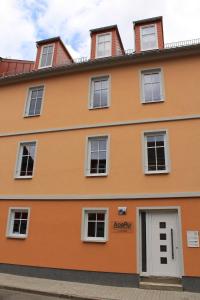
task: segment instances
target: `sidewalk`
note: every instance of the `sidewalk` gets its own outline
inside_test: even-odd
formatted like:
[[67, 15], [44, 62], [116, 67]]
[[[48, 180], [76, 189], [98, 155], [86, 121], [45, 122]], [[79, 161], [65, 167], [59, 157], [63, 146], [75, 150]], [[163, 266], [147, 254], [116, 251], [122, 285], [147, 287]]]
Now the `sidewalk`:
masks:
[[30, 277], [19, 276], [11, 275], [0, 273], [0, 288], [16, 290], [33, 293], [59, 297], [64, 298], [80, 299], [111, 300], [200, 300], [200, 294], [196, 293], [182, 292], [145, 290], [133, 288], [118, 287], [114, 287], [98, 285], [78, 283], [52, 280]]

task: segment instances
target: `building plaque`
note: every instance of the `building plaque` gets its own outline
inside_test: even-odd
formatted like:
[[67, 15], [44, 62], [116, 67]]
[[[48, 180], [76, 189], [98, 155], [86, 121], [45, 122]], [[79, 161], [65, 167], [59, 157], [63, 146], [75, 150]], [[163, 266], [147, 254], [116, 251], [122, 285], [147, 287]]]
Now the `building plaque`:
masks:
[[192, 248], [196, 248], [200, 247], [199, 238], [199, 231], [187, 231], [187, 246]]
[[133, 226], [132, 222], [126, 221], [113, 221], [112, 224], [112, 230], [115, 232], [131, 232], [133, 228]]

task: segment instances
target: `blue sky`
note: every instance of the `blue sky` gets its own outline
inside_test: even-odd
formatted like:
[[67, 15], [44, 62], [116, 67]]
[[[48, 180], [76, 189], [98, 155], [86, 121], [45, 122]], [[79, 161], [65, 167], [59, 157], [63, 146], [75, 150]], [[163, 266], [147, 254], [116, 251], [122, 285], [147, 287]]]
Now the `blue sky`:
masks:
[[132, 21], [135, 20], [162, 15], [164, 19], [164, 28], [165, 42], [170, 42], [195, 38], [200, 37], [200, 20], [199, 16], [200, 8], [200, 0], [150, 0], [73, 0], [0, 0], [0, 36], [1, 40], [0, 47], [0, 56], [23, 59], [35, 59], [36, 50], [35, 41], [56, 36], [60, 36], [73, 57], [89, 56], [90, 50], [90, 39], [89, 30], [93, 28], [116, 24], [118, 25], [121, 36], [125, 49], [130, 49], [134, 48], [134, 42], [132, 26]]

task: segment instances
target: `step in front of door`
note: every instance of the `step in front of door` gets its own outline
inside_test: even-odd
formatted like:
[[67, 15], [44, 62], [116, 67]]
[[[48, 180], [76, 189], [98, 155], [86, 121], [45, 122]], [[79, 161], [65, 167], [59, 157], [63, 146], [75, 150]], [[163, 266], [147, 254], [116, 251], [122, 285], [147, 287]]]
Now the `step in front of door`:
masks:
[[166, 278], [154, 277], [150, 277], [144, 278], [143, 276], [140, 280], [140, 282], [139, 287], [143, 289], [161, 290], [178, 291], [183, 291], [183, 287], [181, 281], [181, 279], [177, 278]]

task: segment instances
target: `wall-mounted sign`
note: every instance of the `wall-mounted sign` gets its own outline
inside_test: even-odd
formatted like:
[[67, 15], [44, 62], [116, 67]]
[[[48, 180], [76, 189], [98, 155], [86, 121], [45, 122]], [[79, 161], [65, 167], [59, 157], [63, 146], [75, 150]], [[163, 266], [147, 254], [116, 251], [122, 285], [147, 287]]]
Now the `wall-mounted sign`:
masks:
[[112, 228], [114, 232], [131, 232], [133, 228], [133, 226], [132, 222], [124, 221], [115, 221], [113, 222], [112, 223]]
[[187, 231], [187, 246], [189, 247], [196, 248], [200, 247], [199, 238], [199, 231]]

